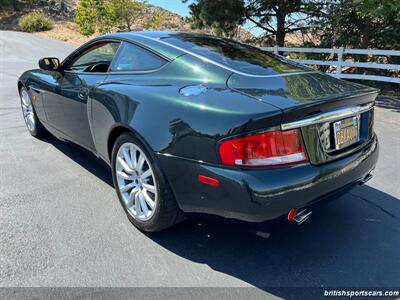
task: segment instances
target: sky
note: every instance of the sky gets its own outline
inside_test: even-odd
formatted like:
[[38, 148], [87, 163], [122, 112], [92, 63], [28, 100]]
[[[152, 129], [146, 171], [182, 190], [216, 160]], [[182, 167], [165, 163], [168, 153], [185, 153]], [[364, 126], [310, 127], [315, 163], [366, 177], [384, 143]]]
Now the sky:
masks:
[[164, 8], [182, 16], [189, 16], [189, 11], [188, 6], [192, 1], [188, 1], [188, 3], [183, 4], [181, 0], [149, 0], [148, 3], [154, 5]]
[[[154, 5], [159, 6], [172, 12], [178, 14], [182, 16], [190, 16], [188, 5], [194, 2], [195, 1], [190, 0], [186, 3], [185, 4], [180, 0], [148, 0], [148, 3]], [[246, 23], [245, 22], [244, 27], [244, 28], [249, 31], [253, 34], [257, 36], [261, 35], [263, 31], [256, 29], [258, 28], [253, 28], [252, 24]]]

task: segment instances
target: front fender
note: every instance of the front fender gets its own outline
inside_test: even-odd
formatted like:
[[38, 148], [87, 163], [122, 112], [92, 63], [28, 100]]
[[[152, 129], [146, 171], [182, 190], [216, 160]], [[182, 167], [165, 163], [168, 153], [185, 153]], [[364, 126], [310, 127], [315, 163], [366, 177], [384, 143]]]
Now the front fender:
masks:
[[43, 85], [43, 81], [39, 78], [44, 75], [42, 70], [32, 70], [24, 72], [19, 78], [17, 83], [18, 93], [22, 86], [26, 88], [28, 92], [37, 116], [41, 122], [47, 122], [47, 118], [43, 102], [43, 92], [45, 88]]

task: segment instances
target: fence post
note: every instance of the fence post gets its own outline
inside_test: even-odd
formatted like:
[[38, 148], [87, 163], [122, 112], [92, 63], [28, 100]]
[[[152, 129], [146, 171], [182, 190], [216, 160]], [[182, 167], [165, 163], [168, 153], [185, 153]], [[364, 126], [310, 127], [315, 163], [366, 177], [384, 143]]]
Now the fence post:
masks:
[[344, 48], [342, 47], [341, 46], [338, 50], [337, 60], [336, 71], [336, 77], [339, 78], [341, 77], [342, 70], [342, 66], [343, 58]]
[[275, 47], [274, 45], [274, 54], [278, 55], [279, 53], [277, 44]]

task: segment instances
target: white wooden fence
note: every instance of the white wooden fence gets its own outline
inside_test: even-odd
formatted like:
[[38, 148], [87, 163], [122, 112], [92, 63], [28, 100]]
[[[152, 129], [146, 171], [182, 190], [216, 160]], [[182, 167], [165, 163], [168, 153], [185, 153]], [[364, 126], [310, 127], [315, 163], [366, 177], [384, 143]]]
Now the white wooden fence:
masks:
[[295, 52], [302, 53], [320, 53], [331, 54], [334, 58], [336, 53], [337, 60], [322, 60], [300, 59], [292, 59], [292, 60], [305, 65], [316, 65], [335, 66], [335, 72], [329, 74], [338, 78], [380, 81], [395, 83], [400, 83], [400, 78], [398, 77], [381, 76], [358, 74], [346, 74], [342, 73], [343, 68], [348, 67], [354, 67], [367, 68], [391, 70], [399, 71], [400, 75], [400, 65], [396, 64], [386, 64], [374, 63], [356, 62], [348, 60], [343, 60], [344, 56], [348, 54], [354, 54], [374, 56], [400, 56], [400, 51], [396, 50], [373, 50], [359, 49], [333, 48], [302, 48], [280, 47], [274, 46], [276, 47], [265, 47], [261, 49], [277, 54], [280, 52], [291, 53]]

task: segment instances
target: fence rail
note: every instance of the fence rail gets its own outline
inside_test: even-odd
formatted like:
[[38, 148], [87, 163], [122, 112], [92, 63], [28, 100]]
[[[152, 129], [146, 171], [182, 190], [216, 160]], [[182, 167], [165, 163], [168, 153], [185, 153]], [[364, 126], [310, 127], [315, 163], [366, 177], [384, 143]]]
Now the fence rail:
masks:
[[349, 60], [344, 60], [345, 55], [352, 55], [356, 54], [358, 55], [381, 56], [400, 56], [400, 51], [396, 50], [380, 50], [358, 49], [332, 48], [302, 48], [280, 47], [274, 46], [276, 47], [266, 47], [261, 49], [279, 54], [279, 52], [292, 53], [320, 53], [336, 55], [336, 60], [324, 60], [302, 59], [292, 59], [292, 60], [305, 65], [314, 65], [335, 66], [335, 72], [329, 74], [338, 78], [369, 80], [396, 83], [400, 83], [400, 77], [379, 76], [377, 75], [355, 74], [343, 74], [343, 68], [354, 67], [390, 70], [400, 71], [400, 65], [394, 64], [373, 63], [357, 62]]

